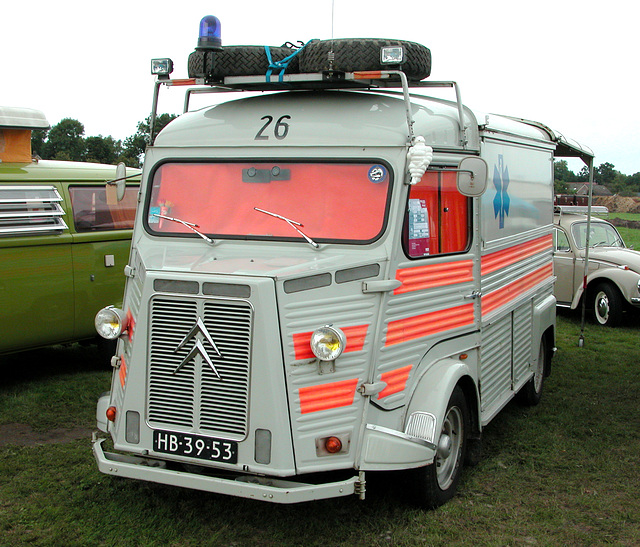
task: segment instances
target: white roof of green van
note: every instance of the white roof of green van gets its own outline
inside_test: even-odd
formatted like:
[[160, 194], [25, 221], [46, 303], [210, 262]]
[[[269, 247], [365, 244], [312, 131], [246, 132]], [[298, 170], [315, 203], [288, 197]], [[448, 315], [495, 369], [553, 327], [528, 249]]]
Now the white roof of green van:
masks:
[[[0, 182], [25, 183], [36, 181], [42, 182], [65, 181], [107, 181], [115, 178], [116, 166], [94, 163], [48, 160], [41, 160], [30, 163], [0, 163]], [[127, 168], [127, 176], [141, 173], [140, 169]]]
[[50, 125], [45, 116], [41, 111], [28, 108], [0, 106], [0, 128], [23, 129], [48, 129]]

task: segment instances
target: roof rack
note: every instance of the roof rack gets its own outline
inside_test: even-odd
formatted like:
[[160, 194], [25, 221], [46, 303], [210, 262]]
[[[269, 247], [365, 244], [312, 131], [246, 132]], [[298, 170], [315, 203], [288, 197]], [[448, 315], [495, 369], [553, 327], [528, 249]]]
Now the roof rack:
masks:
[[404, 99], [410, 144], [414, 137], [409, 88], [452, 88], [455, 93], [457, 110], [461, 132], [461, 145], [464, 149], [468, 142], [464, 120], [464, 113], [458, 84], [453, 81], [417, 81], [409, 80], [404, 72], [397, 70], [378, 70], [376, 71], [356, 71], [352, 72], [326, 71], [314, 73], [285, 74], [280, 76], [251, 75], [226, 77], [220, 82], [207, 82], [204, 78], [175, 79], [166, 79], [158, 78], [155, 83], [150, 129], [150, 144], [154, 141], [154, 124], [157, 113], [159, 90], [162, 85], [169, 87], [182, 86], [202, 86], [186, 90], [183, 113], [188, 112], [191, 95], [197, 94], [254, 91], [311, 90], [344, 89], [358, 89], [377, 90], [393, 88], [402, 90]]
[[[557, 205], [553, 207], [555, 213], [564, 214], [588, 214], [589, 210], [589, 206], [561, 205]], [[591, 214], [598, 214], [607, 215], [609, 212], [608, 208], [604, 206], [590, 206]]]

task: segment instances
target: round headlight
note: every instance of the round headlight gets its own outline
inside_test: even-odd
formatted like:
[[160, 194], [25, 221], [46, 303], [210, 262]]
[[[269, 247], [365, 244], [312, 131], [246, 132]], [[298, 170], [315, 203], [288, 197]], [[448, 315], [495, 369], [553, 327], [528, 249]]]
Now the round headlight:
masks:
[[315, 356], [322, 361], [332, 361], [338, 358], [344, 350], [346, 346], [346, 338], [343, 332], [338, 328], [330, 326], [324, 326], [317, 329], [312, 333], [310, 345]]
[[99, 311], [95, 318], [95, 327], [99, 335], [104, 338], [110, 340], [116, 339], [124, 332], [126, 323], [126, 317], [123, 311], [115, 307], [109, 306]]

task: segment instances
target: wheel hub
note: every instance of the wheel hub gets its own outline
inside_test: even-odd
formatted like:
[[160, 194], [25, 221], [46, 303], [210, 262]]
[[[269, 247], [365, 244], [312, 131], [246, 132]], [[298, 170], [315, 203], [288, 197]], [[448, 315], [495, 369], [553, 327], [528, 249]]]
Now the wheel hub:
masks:
[[447, 459], [451, 455], [452, 445], [452, 441], [450, 436], [446, 434], [442, 434], [439, 440], [437, 450], [437, 454], [439, 458], [443, 459]]
[[597, 310], [600, 317], [605, 318], [607, 317], [609, 309], [608, 299], [607, 299], [606, 295], [601, 294], [598, 298], [597, 305]]

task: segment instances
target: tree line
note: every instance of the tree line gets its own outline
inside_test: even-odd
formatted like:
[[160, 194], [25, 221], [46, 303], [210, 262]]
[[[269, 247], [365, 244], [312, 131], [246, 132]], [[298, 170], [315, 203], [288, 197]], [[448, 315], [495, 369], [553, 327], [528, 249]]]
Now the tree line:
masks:
[[[150, 117], [138, 123], [136, 133], [122, 140], [115, 140], [112, 136], [91, 136], [85, 137], [84, 125], [79, 121], [71, 118], [62, 119], [59, 123], [46, 130], [34, 130], [31, 137], [32, 153], [42, 159], [91, 162], [109, 164], [125, 163], [129, 167], [141, 168], [142, 158], [150, 138], [149, 129]], [[154, 128], [154, 135], [177, 116], [172, 114], [162, 114], [156, 117]]]
[[[618, 194], [624, 196], [634, 196], [640, 193], [640, 172], [630, 175], [626, 175], [615, 169], [614, 165], [608, 162], [605, 162], [594, 168], [594, 182], [607, 188], [614, 194]], [[588, 169], [585, 165], [580, 172], [576, 174], [568, 168], [568, 164], [566, 160], [558, 160], [554, 162], [554, 171], [555, 193], [570, 193], [567, 183], [574, 183], [589, 182], [589, 177]]]

